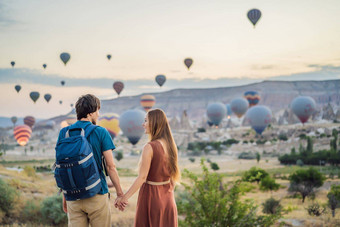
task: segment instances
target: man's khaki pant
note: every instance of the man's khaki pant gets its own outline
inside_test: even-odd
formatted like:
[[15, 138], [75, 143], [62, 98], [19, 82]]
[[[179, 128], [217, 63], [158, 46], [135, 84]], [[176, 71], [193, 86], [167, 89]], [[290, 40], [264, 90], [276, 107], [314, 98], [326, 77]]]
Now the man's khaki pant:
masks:
[[92, 227], [111, 227], [111, 214], [109, 201], [108, 194], [100, 195], [102, 194], [97, 194], [96, 196], [89, 198], [76, 201], [67, 201], [68, 221], [68, 226], [73, 227], [88, 227], [90, 223]]

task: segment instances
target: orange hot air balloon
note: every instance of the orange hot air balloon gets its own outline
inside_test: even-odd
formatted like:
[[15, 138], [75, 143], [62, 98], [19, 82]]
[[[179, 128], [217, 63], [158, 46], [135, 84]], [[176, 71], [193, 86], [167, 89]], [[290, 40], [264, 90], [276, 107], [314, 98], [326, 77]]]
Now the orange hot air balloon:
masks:
[[140, 103], [142, 107], [143, 107], [146, 112], [152, 108], [155, 104], [156, 100], [154, 96], [152, 95], [143, 95], [141, 98]]
[[25, 146], [28, 142], [31, 136], [32, 131], [30, 127], [26, 125], [19, 125], [14, 128], [14, 136], [17, 141], [17, 143], [21, 146]]

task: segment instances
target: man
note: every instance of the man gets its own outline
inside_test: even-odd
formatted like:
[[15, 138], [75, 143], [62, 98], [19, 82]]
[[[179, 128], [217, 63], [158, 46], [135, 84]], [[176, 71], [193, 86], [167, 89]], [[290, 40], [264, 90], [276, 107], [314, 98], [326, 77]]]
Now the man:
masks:
[[[100, 173], [101, 189], [97, 195], [89, 198], [72, 201], [66, 201], [65, 196], [63, 196], [63, 209], [68, 215], [68, 222], [69, 226], [89, 226], [90, 223], [93, 226], [111, 226], [111, 213], [110, 209], [108, 187], [102, 166], [102, 156], [105, 160], [107, 172], [116, 190], [117, 196], [120, 197], [124, 195], [120, 185], [118, 174], [114, 163], [112, 151], [115, 147], [109, 134], [105, 128], [99, 126], [87, 137], [88, 141], [92, 146], [94, 157]], [[99, 116], [100, 102], [98, 98], [91, 94], [87, 94], [79, 98], [76, 104], [77, 122], [72, 125], [84, 129], [89, 125], [93, 124], [96, 125]], [[61, 130], [59, 136], [57, 144], [61, 138], [64, 138], [65, 131]], [[70, 136], [76, 135], [80, 132], [73, 131], [69, 131]]]

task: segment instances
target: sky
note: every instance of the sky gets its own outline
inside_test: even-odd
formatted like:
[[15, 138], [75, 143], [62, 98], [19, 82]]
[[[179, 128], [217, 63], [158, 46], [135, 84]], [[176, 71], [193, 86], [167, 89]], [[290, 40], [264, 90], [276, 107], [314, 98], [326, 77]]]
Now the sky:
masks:
[[[320, 80], [340, 78], [340, 1], [336, 0], [272, 0], [214, 1], [198, 0], [178, 1], [148, 0], [144, 1], [130, 0], [123, 1], [109, 0], [88, 1], [84, 0], [29, 0], [0, 0], [0, 106], [0, 116], [18, 116], [33, 115], [39, 118], [47, 118], [67, 113], [71, 110], [70, 104], [75, 102], [80, 95], [89, 92], [103, 99], [117, 98], [112, 88], [113, 82], [120, 80], [126, 84], [121, 96], [136, 95], [149, 92], [159, 92], [177, 88], [219, 87], [241, 85], [264, 80]], [[255, 28], [248, 20], [246, 14], [252, 7], [261, 10], [262, 16]], [[158, 87], [153, 78], [159, 74], [166, 75], [167, 81], [162, 88]], [[65, 67], [59, 57], [61, 52], [68, 52], [72, 57]], [[37, 91], [42, 94], [35, 105], [29, 98], [30, 91]], [[192, 58], [194, 62], [189, 71], [182, 61], [188, 57]], [[42, 97], [47, 93], [52, 94], [52, 99], [48, 105]], [[18, 94], [14, 89], [15, 84], [20, 84], [23, 88]], [[110, 62], [106, 57], [107, 53], [112, 55]], [[11, 60], [16, 62], [14, 69], [10, 64]], [[45, 62], [48, 66], [45, 70], [41, 67]], [[65, 80], [65, 86], [60, 85], [60, 80]], [[63, 100], [63, 104], [59, 105], [59, 100]]]

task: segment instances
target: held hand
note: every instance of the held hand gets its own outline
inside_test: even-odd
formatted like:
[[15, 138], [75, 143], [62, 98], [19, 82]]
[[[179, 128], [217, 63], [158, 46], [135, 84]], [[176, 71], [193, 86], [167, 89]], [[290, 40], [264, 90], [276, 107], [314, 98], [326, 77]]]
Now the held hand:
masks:
[[65, 199], [63, 196], [63, 210], [66, 214], [67, 212], [67, 204]]
[[122, 211], [124, 211], [124, 210], [128, 203], [127, 199], [124, 198], [124, 196], [118, 196], [115, 201], [115, 207]]

